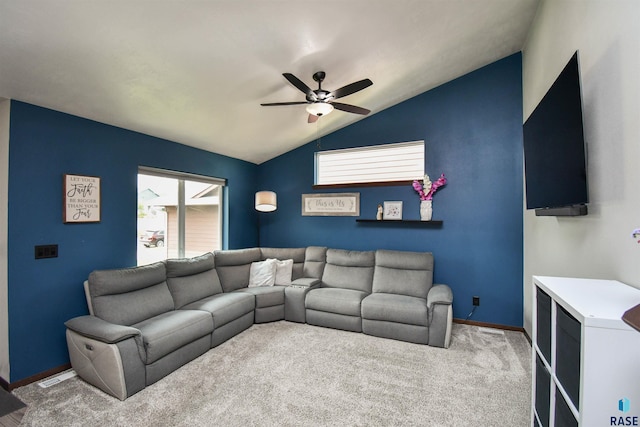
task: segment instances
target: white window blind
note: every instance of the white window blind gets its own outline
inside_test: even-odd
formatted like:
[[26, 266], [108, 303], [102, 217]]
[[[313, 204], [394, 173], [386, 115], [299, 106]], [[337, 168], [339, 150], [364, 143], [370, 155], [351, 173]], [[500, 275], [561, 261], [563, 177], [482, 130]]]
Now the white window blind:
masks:
[[409, 142], [388, 144], [347, 149], [324, 151], [316, 153], [316, 185], [349, 184], [358, 183], [406, 181], [423, 178], [425, 161], [424, 141]]

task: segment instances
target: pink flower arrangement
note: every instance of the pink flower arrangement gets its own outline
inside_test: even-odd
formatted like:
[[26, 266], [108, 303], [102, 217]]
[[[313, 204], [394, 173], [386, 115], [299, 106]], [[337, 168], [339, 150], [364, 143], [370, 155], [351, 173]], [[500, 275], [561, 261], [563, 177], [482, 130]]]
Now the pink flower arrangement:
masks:
[[422, 185], [418, 180], [414, 180], [412, 185], [415, 191], [419, 193], [420, 200], [432, 200], [433, 196], [438, 189], [446, 184], [447, 180], [444, 174], [441, 175], [435, 182], [431, 182], [431, 181], [428, 175], [425, 175], [424, 180]]

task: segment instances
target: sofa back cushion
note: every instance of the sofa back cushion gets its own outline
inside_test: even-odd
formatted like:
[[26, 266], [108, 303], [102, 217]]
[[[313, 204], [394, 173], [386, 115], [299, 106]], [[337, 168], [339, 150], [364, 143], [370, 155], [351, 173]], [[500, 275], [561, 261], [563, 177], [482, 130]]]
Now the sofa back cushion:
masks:
[[215, 263], [217, 272], [224, 292], [230, 292], [242, 288], [248, 287], [250, 274], [251, 263], [261, 261], [262, 257], [260, 248], [248, 248], [250, 249], [228, 250], [215, 251]]
[[386, 293], [404, 295], [422, 298], [426, 298], [429, 290], [432, 286], [433, 276], [433, 254], [426, 252], [416, 252], [381, 250], [377, 250], [375, 257], [375, 269], [373, 281], [373, 293]]
[[375, 261], [375, 252], [371, 251], [351, 251], [335, 249], [328, 249], [326, 253], [326, 263], [322, 277], [322, 286], [326, 287], [350, 289], [371, 293]]
[[166, 270], [164, 262], [158, 262], [153, 264], [137, 267], [109, 270], [98, 270], [91, 273], [88, 279], [88, 286], [94, 315], [112, 323], [129, 326], [147, 319], [174, 309], [174, 303], [166, 281]]
[[292, 274], [290, 280], [294, 280], [303, 276], [303, 267], [305, 260], [305, 248], [261, 248], [262, 260], [275, 259], [282, 261], [292, 259], [293, 263]]
[[326, 262], [326, 258], [327, 248], [325, 247], [310, 246], [305, 249], [305, 257], [303, 269], [303, 277], [310, 278], [315, 278], [319, 279], [322, 278], [323, 273]]
[[194, 258], [174, 259], [169, 259], [166, 261], [167, 283], [174, 301], [175, 308], [178, 309], [186, 305], [204, 298], [217, 294], [222, 293], [222, 287], [215, 268], [215, 262], [213, 253], [208, 253]]

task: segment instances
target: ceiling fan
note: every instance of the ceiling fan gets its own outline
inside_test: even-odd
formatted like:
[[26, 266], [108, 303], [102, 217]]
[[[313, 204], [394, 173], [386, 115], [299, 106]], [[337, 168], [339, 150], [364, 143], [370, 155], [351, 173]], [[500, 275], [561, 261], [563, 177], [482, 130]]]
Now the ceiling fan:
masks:
[[290, 83], [301, 91], [306, 95], [306, 101], [292, 102], [266, 103], [262, 103], [261, 106], [273, 106], [294, 105], [309, 104], [305, 109], [309, 112], [308, 123], [313, 123], [317, 121], [319, 117], [330, 113], [334, 108], [346, 112], [364, 115], [370, 114], [370, 110], [360, 107], [333, 101], [336, 99], [347, 96], [366, 88], [374, 84], [370, 79], [364, 79], [342, 87], [334, 91], [329, 91], [322, 89], [321, 85], [326, 75], [325, 71], [319, 71], [313, 74], [313, 80], [318, 82], [318, 90], [313, 90], [291, 73], [283, 73], [283, 75]]

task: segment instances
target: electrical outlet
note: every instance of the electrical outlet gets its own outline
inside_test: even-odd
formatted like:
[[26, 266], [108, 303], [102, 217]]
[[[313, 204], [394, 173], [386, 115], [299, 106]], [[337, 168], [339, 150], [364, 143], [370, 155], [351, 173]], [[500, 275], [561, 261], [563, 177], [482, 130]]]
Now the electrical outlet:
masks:
[[480, 304], [480, 297], [478, 296], [473, 296], [472, 299], [473, 306], [479, 306]]

